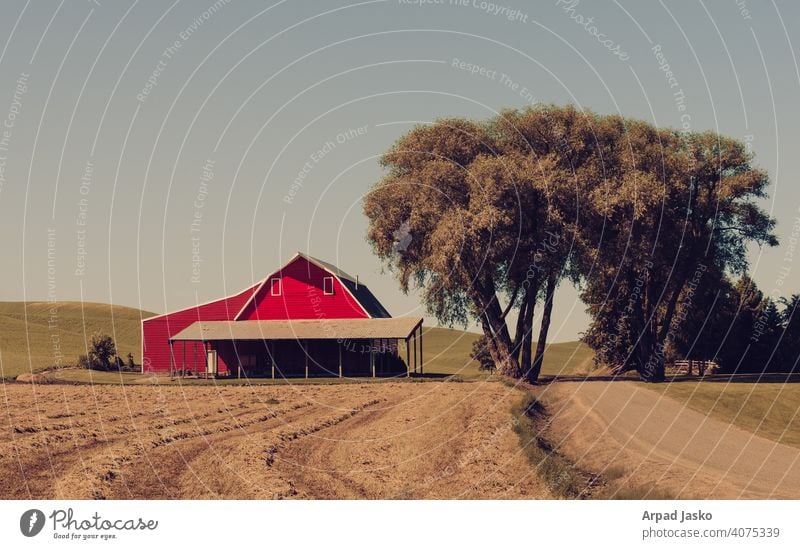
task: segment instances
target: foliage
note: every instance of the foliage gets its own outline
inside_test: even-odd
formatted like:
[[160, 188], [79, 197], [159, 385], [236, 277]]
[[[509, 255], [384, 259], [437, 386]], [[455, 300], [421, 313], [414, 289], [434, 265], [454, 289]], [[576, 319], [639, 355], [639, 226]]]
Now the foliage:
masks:
[[88, 355], [89, 362], [93, 365], [99, 365], [100, 368], [108, 370], [113, 366], [117, 366], [116, 346], [113, 338], [109, 335], [98, 332], [92, 335]]
[[[427, 308], [442, 324], [451, 325], [477, 319], [491, 344], [487, 347], [500, 371], [517, 378], [532, 373], [532, 351], [533, 311], [542, 287], [549, 288], [550, 303], [557, 282], [567, 271], [566, 242], [575, 201], [570, 174], [575, 164], [593, 156], [586, 153], [591, 127], [584, 119], [588, 116], [571, 107], [550, 107], [523, 111], [506, 111], [488, 122], [478, 123], [460, 119], [443, 119], [430, 126], [419, 126], [398, 140], [381, 159], [387, 173], [364, 199], [364, 209], [370, 223], [368, 238], [374, 250], [397, 275], [402, 291], [419, 288]], [[511, 310], [515, 310], [518, 318], [513, 341], [506, 321]], [[396, 244], [399, 233], [405, 236], [401, 248]]]
[[742, 142], [709, 133], [683, 133], [670, 130], [658, 130], [642, 122], [626, 120], [618, 125], [625, 130], [618, 138], [628, 145], [607, 160], [616, 170], [590, 199], [589, 209], [595, 217], [585, 227], [586, 240], [599, 235], [584, 258], [591, 266], [591, 276], [585, 271], [582, 297], [593, 320], [584, 340], [598, 352], [597, 357], [621, 371], [635, 369], [645, 381], [663, 380], [665, 355], [686, 330], [682, 323], [698, 305], [697, 296], [720, 282], [726, 272], [743, 272], [747, 265], [745, 253], [748, 242], [773, 245], [778, 242], [772, 232], [774, 221], [755, 204], [763, 196], [768, 181], [765, 173], [750, 166], [751, 157]]
[[800, 324], [794, 314], [800, 295], [794, 295], [777, 302], [765, 296], [749, 276], [744, 275], [733, 284], [725, 277], [714, 281], [705, 292], [698, 297], [698, 307], [687, 316], [680, 337], [675, 339], [671, 359], [713, 359], [720, 365], [722, 373], [760, 373], [797, 371], [800, 348]]
[[[774, 221], [758, 205], [769, 182], [765, 172], [752, 166], [752, 157], [743, 142], [708, 132], [682, 132], [619, 116], [602, 116], [570, 107], [547, 106], [505, 111], [484, 123], [451, 118], [415, 128], [399, 139], [381, 159], [386, 173], [363, 200], [369, 222], [368, 239], [379, 258], [396, 274], [402, 290], [419, 289], [426, 308], [443, 324], [478, 322], [486, 338], [488, 352], [502, 374], [536, 380], [543, 360], [555, 291], [564, 277], [578, 284], [592, 321], [584, 339], [595, 351], [598, 360], [620, 371], [636, 369], [644, 380], [663, 380], [665, 356], [688, 343], [682, 339], [689, 321], [717, 291], [728, 291], [727, 277], [747, 270], [746, 247], [751, 243], [775, 246]], [[534, 309], [540, 301], [544, 305], [536, 353], [532, 349]], [[508, 320], [517, 316], [512, 338]]]
[[469, 357], [471, 358], [479, 363], [479, 370], [493, 373], [496, 369], [496, 365], [488, 349], [489, 342], [486, 336], [482, 335], [472, 343], [472, 350]]

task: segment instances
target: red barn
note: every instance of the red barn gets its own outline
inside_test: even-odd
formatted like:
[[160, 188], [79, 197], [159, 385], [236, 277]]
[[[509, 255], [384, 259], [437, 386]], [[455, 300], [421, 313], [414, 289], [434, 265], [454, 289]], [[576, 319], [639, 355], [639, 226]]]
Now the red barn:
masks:
[[[145, 319], [142, 324], [142, 373], [159, 373], [248, 377], [286, 377], [384, 375], [409, 374], [422, 369], [422, 317], [392, 318], [368, 288], [333, 265], [298, 252], [284, 265], [257, 284], [234, 295], [185, 309]], [[400, 358], [400, 339], [404, 342], [404, 360]]]

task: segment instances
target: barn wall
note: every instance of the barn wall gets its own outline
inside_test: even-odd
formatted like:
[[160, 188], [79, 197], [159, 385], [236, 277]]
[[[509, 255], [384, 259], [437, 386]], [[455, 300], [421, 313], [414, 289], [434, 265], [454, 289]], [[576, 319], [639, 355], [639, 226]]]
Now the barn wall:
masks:
[[[232, 320], [252, 295], [257, 286], [253, 286], [233, 296], [184, 310], [143, 320], [142, 337], [143, 371], [147, 373], [154, 372], [170, 372], [170, 360], [169, 337], [179, 332], [198, 320]], [[176, 342], [174, 350], [176, 363], [180, 362], [182, 350], [182, 344]], [[191, 347], [187, 343], [187, 364], [192, 356]]]
[[[339, 281], [338, 278], [334, 277], [334, 295], [324, 295], [323, 278], [331, 276], [327, 271], [299, 257], [270, 278], [249, 306], [242, 313], [238, 320], [262, 320], [368, 318], [366, 313]], [[282, 278], [282, 296], [272, 296], [272, 278]]]

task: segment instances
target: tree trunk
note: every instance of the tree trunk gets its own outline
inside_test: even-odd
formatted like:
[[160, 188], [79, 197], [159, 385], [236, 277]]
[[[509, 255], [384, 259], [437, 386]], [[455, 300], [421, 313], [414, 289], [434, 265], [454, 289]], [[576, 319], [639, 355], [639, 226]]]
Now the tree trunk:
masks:
[[476, 281], [473, 285], [472, 294], [476, 307], [482, 312], [481, 316], [485, 317], [484, 332], [486, 336], [492, 339], [497, 355], [497, 366], [500, 373], [516, 378], [521, 376], [518, 359], [512, 354], [512, 342], [495, 293], [493, 285], [490, 280], [487, 288]]
[[495, 365], [499, 365], [501, 362], [501, 357], [497, 349], [492, 331], [490, 326], [487, 320], [485, 315], [481, 315], [480, 318], [484, 334], [486, 337], [487, 344], [487, 348], [492, 358], [495, 363]]
[[649, 331], [645, 331], [638, 347], [638, 362], [637, 369], [642, 380], [648, 382], [660, 382], [665, 380], [665, 367], [663, 349], [663, 345], [655, 341]]
[[555, 275], [550, 275], [548, 278], [545, 292], [545, 300], [535, 358], [529, 376], [529, 381], [536, 382], [541, 372], [542, 364], [544, 357], [552, 311], [555, 291], [557, 284], [557, 279]]
[[[640, 364], [643, 368], [639, 370], [641, 379], [650, 382], [660, 382], [665, 380], [665, 371], [664, 352], [671, 325], [682, 290], [686, 283], [685, 275], [677, 285], [669, 299], [660, 329], [645, 329], [641, 343]], [[653, 322], [651, 319], [651, 327]]]
[[528, 377], [530, 373], [532, 365], [532, 340], [534, 312], [539, 286], [534, 279], [534, 283], [528, 286], [525, 296], [526, 307], [523, 320], [521, 349], [520, 368], [524, 376]]
[[[659, 344], [657, 336], [653, 327], [653, 320], [647, 306], [649, 298], [646, 303], [643, 299], [641, 306], [636, 305], [632, 319], [636, 332], [637, 340], [631, 354], [631, 359], [635, 361], [637, 371], [643, 381], [652, 382], [663, 381], [665, 376], [663, 354], [663, 345]], [[646, 287], [643, 295], [649, 296], [650, 288]]]
[[524, 321], [527, 309], [527, 300], [524, 295], [523, 297], [518, 314], [516, 323], [515, 334], [512, 346], [512, 353], [519, 361], [521, 352], [524, 330]]

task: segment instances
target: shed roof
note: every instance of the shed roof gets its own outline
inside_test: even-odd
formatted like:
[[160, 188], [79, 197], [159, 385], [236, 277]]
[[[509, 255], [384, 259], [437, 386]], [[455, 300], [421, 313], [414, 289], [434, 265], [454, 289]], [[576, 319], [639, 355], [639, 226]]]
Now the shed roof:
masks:
[[198, 321], [171, 337], [169, 341], [209, 341], [232, 340], [282, 340], [315, 339], [407, 339], [424, 320], [420, 317], [399, 317], [395, 318], [324, 319], [280, 320], [218, 321]]

